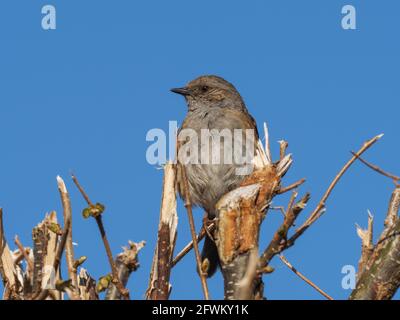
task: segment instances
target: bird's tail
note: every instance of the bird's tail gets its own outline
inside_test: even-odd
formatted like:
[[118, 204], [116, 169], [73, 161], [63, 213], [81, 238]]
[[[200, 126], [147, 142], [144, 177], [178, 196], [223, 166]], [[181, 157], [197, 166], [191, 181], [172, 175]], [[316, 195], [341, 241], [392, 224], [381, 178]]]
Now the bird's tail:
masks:
[[205, 259], [208, 259], [207, 268], [207, 277], [209, 277], [213, 276], [217, 269], [219, 265], [219, 258], [217, 248], [213, 240], [209, 238], [207, 234], [205, 240], [201, 255], [202, 262], [204, 263]]

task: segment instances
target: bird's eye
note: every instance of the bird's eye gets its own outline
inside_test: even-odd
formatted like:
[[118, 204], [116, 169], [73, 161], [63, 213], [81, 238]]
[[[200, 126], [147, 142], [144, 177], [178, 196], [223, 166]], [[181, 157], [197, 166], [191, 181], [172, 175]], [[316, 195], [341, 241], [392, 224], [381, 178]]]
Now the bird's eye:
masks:
[[203, 91], [201, 92], [207, 92], [209, 88], [208, 86], [202, 86], [201, 90]]

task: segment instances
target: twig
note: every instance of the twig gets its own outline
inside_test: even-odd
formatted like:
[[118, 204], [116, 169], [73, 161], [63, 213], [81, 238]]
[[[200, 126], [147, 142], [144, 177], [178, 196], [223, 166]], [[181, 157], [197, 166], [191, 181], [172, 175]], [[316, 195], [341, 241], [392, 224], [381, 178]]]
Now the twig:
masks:
[[365, 142], [363, 146], [359, 150], [343, 167], [335, 177], [331, 183], [323, 196], [312, 213], [310, 215], [306, 221], [297, 229], [295, 233], [288, 241], [288, 247], [294, 244], [295, 240], [305, 232], [309, 227], [312, 224], [325, 212], [325, 204], [335, 186], [344, 174], [349, 168], [356, 160], [362, 154], [367, 150], [381, 138], [384, 134], [380, 134], [369, 140]]
[[[171, 264], [172, 268], [173, 267], [186, 255], [190, 252], [193, 247], [193, 241], [190, 241], [176, 256], [173, 260]], [[215, 224], [214, 222], [207, 226], [208, 227], [204, 226], [203, 227], [197, 236], [197, 243], [201, 243], [199, 242], [204, 238], [207, 233], [205, 229], [206, 228], [207, 228], [209, 233], [212, 233], [215, 229]]]
[[198, 271], [201, 281], [203, 292], [206, 300], [209, 300], [209, 293], [205, 275], [202, 269], [202, 264], [198, 246], [194, 222], [191, 203], [190, 199], [189, 188], [186, 174], [186, 170], [185, 166], [181, 164], [182, 177], [184, 189], [185, 199], [185, 205], [187, 212], [189, 220], [190, 228], [193, 244], [196, 260]]
[[79, 296], [78, 288], [77, 275], [76, 270], [74, 266], [75, 259], [74, 258], [74, 254], [72, 234], [72, 214], [70, 198], [67, 189], [63, 180], [60, 176], [57, 176], [57, 181], [62, 203], [64, 220], [70, 220], [70, 226], [67, 233], [66, 244], [65, 243], [66, 257], [69, 277], [72, 282], [73, 292], [77, 298]]
[[24, 247], [20, 241], [18, 236], [16, 235], [14, 239], [14, 241], [17, 246], [19, 250], [22, 254], [27, 263], [28, 268], [29, 272], [33, 271], [33, 263], [31, 259], [28, 255], [25, 248]]
[[280, 188], [277, 192], [277, 194], [282, 194], [292, 190], [296, 188], [302, 184], [307, 180], [303, 178], [296, 182], [286, 187], [282, 188]]
[[400, 177], [392, 174], [386, 171], [385, 171], [376, 165], [373, 164], [363, 159], [363, 158], [351, 151], [352, 154], [356, 157], [364, 164], [368, 167], [377, 172], [389, 178], [393, 179], [395, 183], [399, 182], [400, 181]]
[[297, 270], [297, 269], [293, 267], [283, 255], [279, 255], [280, 260], [292, 271], [299, 277], [308, 284], [316, 290], [322, 295], [329, 300], [333, 300], [333, 298], [326, 293], [311, 281], [298, 271]]
[[[130, 276], [132, 272], [137, 270], [139, 266], [138, 255], [139, 251], [145, 246], [145, 241], [141, 241], [140, 243], [135, 243], [129, 240], [128, 247], [123, 247], [123, 252], [117, 255], [115, 262], [118, 272], [119, 278], [122, 282], [125, 287], [128, 282]], [[118, 290], [115, 285], [111, 284], [107, 290], [105, 300], [120, 300], [121, 296]]]
[[[18, 265], [21, 261], [25, 259], [24, 254], [20, 252], [18, 252], [17, 256], [14, 257], [14, 265]], [[30, 252], [30, 248], [28, 247], [26, 249], [25, 247], [25, 252], [29, 257]]]
[[288, 231], [293, 225], [298, 216], [305, 207], [310, 199], [310, 194], [308, 193], [300, 200], [295, 204], [293, 204], [295, 199], [296, 193], [294, 192], [291, 197], [285, 216], [284, 221], [275, 233], [271, 241], [268, 246], [264, 251], [260, 258], [259, 266], [260, 268], [260, 272], [267, 267], [269, 263], [275, 255], [280, 253], [288, 247], [287, 239]]
[[269, 136], [269, 132], [267, 124], [264, 121], [263, 127], [264, 127], [265, 145], [265, 156], [268, 163], [268, 164], [272, 164], [272, 158], [270, 146]]
[[283, 217], [287, 216], [286, 215], [286, 214], [285, 210], [283, 206], [271, 206], [270, 205], [269, 210], [277, 210], [281, 212]]
[[[106, 234], [102, 220], [101, 214], [94, 217], [98, 226], [108, 259], [112, 272], [113, 277], [113, 281], [121, 295], [127, 300], [130, 299], [129, 295], [129, 291], [125, 288], [118, 276], [118, 272], [116, 267], [114, 261], [110, 245], [108, 240]], [[71, 175], [73, 181], [84, 198], [89, 206], [92, 207], [94, 206], [87, 194], [82, 187], [74, 174]]]
[[281, 141], [278, 141], [280, 145], [280, 159], [281, 161], [284, 157], [286, 153], [286, 150], [288, 146], [288, 142], [284, 140], [279, 140]]

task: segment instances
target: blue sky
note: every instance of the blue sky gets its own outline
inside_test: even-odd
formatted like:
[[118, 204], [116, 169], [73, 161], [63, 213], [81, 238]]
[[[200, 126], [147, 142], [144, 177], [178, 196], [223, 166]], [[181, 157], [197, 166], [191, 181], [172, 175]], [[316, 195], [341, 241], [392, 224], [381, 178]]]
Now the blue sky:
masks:
[[[4, 208], [6, 235], [9, 243], [17, 233], [24, 245], [31, 245], [31, 229], [51, 210], [62, 213], [55, 178], [58, 173], [65, 178], [72, 197], [74, 233], [77, 256], [88, 255], [85, 266], [95, 279], [109, 272], [108, 265], [95, 222], [83, 220], [80, 213], [85, 204], [69, 179], [69, 171], [74, 170], [93, 200], [106, 204], [104, 219], [114, 254], [130, 239], [134, 241], [146, 240], [147, 244], [140, 257], [141, 267], [129, 280], [132, 298], [141, 299], [147, 287], [158, 222], [162, 177], [162, 171], [146, 162], [146, 133], [153, 128], [168, 129], [168, 121], [177, 120], [180, 124], [187, 111], [183, 99], [169, 92], [170, 88], [179, 86], [202, 74], [217, 74], [235, 84], [261, 129], [262, 121], [268, 121], [275, 157], [278, 151], [277, 140], [286, 139], [295, 162], [283, 182], [287, 184], [305, 176], [308, 180], [300, 192], [312, 192], [309, 210], [313, 208], [334, 176], [350, 156], [349, 151], [357, 149], [365, 140], [383, 132], [385, 137], [366, 154], [366, 158], [400, 175], [398, 144], [400, 45], [398, 38], [400, 4], [396, 1], [318, 1], [314, 0], [272, 1], [131, 1], [33, 1], [7, 0], [0, 3], [0, 206]], [[393, 185], [387, 180], [357, 163], [346, 175], [334, 191], [327, 204], [327, 212], [286, 254], [289, 261], [334, 298], [346, 299], [350, 292], [341, 288], [342, 266], [350, 264], [356, 266], [360, 255], [360, 241], [355, 232], [355, 223], [366, 226], [368, 208], [374, 213], [376, 236], [380, 233]], [[318, 299], [322, 297], [275, 259], [272, 264], [277, 270], [265, 279], [265, 294], [270, 299]], [[202, 298], [200, 283], [195, 272], [194, 257], [190, 254], [172, 271], [172, 298], [189, 299]], [[41, 28], [41, 7], [51, 3], [57, 8], [57, 30], [45, 31]], [[357, 12], [357, 30], [342, 30], [341, 25], [341, 7], [347, 4], [355, 5]], [[262, 226], [261, 245], [265, 246], [279, 223], [279, 214], [272, 211]], [[190, 240], [186, 214], [180, 203], [177, 251]], [[208, 281], [212, 298], [223, 298], [222, 281], [219, 275]], [[275, 205], [286, 205], [287, 196], [275, 199]], [[196, 221], [199, 228], [203, 211], [196, 209]]]

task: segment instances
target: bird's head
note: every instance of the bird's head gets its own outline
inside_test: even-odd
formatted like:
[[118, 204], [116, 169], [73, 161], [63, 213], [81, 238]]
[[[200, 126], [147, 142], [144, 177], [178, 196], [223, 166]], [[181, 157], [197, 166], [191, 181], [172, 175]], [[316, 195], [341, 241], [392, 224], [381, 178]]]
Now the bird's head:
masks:
[[242, 109], [245, 108], [244, 103], [240, 95], [232, 84], [220, 77], [212, 75], [205, 75], [197, 78], [191, 81], [184, 87], [171, 89], [171, 91], [184, 96], [188, 104], [189, 111], [193, 111], [199, 108], [222, 107], [226, 107]]

